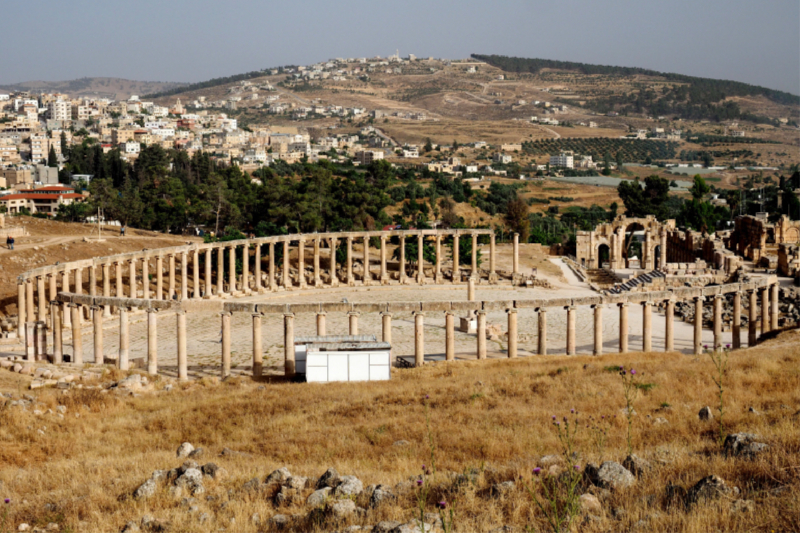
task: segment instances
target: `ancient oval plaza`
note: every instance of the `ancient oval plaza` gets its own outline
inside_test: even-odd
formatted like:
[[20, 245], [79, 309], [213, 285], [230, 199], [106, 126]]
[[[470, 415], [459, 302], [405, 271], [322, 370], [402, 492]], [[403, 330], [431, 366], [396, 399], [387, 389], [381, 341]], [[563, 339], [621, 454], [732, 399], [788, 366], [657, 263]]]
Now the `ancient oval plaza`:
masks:
[[[512, 243], [497, 244], [491, 230], [423, 230], [290, 235], [156, 249], [47, 266], [25, 272], [18, 282], [19, 338], [25, 342], [25, 359], [66, 363], [113, 364], [124, 370], [137, 367], [183, 380], [208, 375], [296, 376], [296, 339], [325, 336], [335, 340], [365, 334], [390, 347], [393, 366], [423, 365], [426, 361], [518, 357], [540, 354], [606, 353], [661, 350], [700, 354], [704, 349], [753, 345], [759, 335], [779, 327], [778, 277], [770, 272], [766, 248], [778, 246], [778, 261], [784, 268], [796, 261], [797, 227], [772, 227], [752, 217], [739, 217], [734, 231], [710, 236], [675, 229], [674, 220], [661, 223], [653, 218], [629, 219], [621, 216], [591, 232], [578, 232], [577, 257], [553, 257], [570, 283], [557, 288], [519, 267], [533, 245], [520, 245], [516, 234]], [[642, 258], [630, 257], [625, 245], [638, 231]], [[463, 265], [451, 260], [469, 242], [472, 260]], [[422, 258], [423, 242], [435, 246], [436, 260], [431, 265]], [[417, 242], [418, 257], [406, 257], [404, 243]], [[675, 316], [676, 307], [693, 309], [691, 321]], [[389, 259], [390, 242], [395, 242], [400, 259]]]

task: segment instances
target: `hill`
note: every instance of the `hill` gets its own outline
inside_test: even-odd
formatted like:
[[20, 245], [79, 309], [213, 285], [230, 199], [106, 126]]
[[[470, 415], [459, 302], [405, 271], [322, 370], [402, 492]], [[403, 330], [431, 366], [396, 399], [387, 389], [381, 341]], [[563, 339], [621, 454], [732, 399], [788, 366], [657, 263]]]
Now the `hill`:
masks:
[[14, 84], [0, 85], [0, 90], [9, 91], [29, 91], [33, 93], [63, 93], [73, 97], [84, 97], [106, 98], [118, 100], [127, 99], [132, 95], [142, 95], [155, 92], [160, 92], [175, 89], [183, 86], [186, 84], [171, 82], [161, 82], [139, 81], [118, 78], [98, 77], [87, 77], [73, 80], [55, 81], [28, 81]]

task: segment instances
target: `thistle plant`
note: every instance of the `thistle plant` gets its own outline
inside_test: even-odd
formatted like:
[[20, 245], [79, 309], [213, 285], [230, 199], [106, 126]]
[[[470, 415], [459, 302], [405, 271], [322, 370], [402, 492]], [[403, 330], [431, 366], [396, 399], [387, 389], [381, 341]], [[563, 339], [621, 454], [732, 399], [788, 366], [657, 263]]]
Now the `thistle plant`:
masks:
[[[425, 412], [426, 438], [429, 451], [430, 467], [423, 464], [421, 469], [421, 473], [416, 481], [417, 491], [417, 504], [419, 528], [422, 531], [426, 531], [425, 522], [425, 511], [427, 507], [427, 503], [431, 490], [430, 480], [435, 477], [436, 469], [436, 446], [431, 428], [430, 415], [428, 401], [430, 396], [426, 395], [423, 401]], [[446, 500], [442, 499], [436, 505], [444, 533], [452, 533], [454, 530], [455, 512], [452, 504], [448, 504]]]
[[633, 438], [632, 431], [633, 417], [635, 413], [634, 408], [634, 402], [639, 390], [637, 379], [637, 371], [631, 368], [628, 373], [624, 367], [620, 366], [619, 374], [622, 380], [624, 397], [625, 397], [626, 407], [625, 412], [627, 420], [627, 439], [628, 455], [633, 454]]
[[[544, 516], [553, 533], [560, 533], [568, 529], [571, 522], [579, 511], [579, 493], [578, 486], [582, 477], [580, 467], [576, 462], [575, 446], [576, 436], [579, 426], [578, 413], [572, 408], [572, 420], [565, 416], [560, 422], [553, 414], [552, 426], [556, 433], [567, 468], [565, 472], [555, 475], [546, 474], [540, 467], [533, 468], [531, 485], [525, 484], [531, 497]], [[530, 532], [536, 531], [532, 528]]]
[[586, 428], [590, 433], [590, 438], [598, 455], [598, 459], [602, 462], [609, 431], [611, 426], [610, 421], [604, 414], [598, 420], [591, 416], [590, 415]]
[[721, 448], [724, 443], [724, 427], [723, 418], [725, 411], [724, 397], [725, 387], [725, 379], [727, 374], [729, 358], [730, 344], [728, 344], [725, 349], [719, 350], [713, 350], [707, 351], [716, 369], [712, 375], [712, 379], [717, 387], [719, 404], [718, 409], [718, 443]]

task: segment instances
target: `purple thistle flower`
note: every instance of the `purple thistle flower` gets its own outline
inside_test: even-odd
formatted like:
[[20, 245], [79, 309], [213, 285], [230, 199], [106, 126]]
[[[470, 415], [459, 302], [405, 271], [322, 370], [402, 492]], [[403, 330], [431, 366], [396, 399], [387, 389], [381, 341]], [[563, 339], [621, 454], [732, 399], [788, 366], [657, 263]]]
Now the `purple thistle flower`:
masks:
[[560, 422], [559, 421], [555, 421], [555, 423], [553, 423], [557, 426], [560, 426]]
[[426, 395], [425, 398], [428, 399], [429, 399], [429, 395]]
[[580, 471], [580, 466], [578, 465], [574, 465], [574, 469], [577, 471]]
[[422, 467], [423, 472], [426, 468], [426, 465], [423, 464]]
[[726, 344], [726, 348], [730, 349], [731, 348], [731, 344]]
[[630, 375], [635, 375], [636, 373], [635, 369], [631, 369], [630, 373], [632, 374]]
[[556, 420], [556, 416], [554, 415], [552, 415], [552, 419], [555, 420]]
[[416, 482], [418, 486], [421, 486], [423, 483], [424, 482], [420, 479], [419, 478]]
[[10, 504], [11, 501], [10, 498], [5, 498], [4, 501], [5, 504]]
[[443, 500], [437, 503], [438, 507], [442, 509], [446, 509], [447, 505], [447, 502]]
[[704, 346], [705, 349], [708, 349], [708, 345], [706, 343]]
[[573, 408], [569, 411], [574, 414], [575, 413], [575, 409]]
[[533, 469], [533, 473], [534, 475], [538, 475], [540, 474], [542, 469], [539, 467], [537, 467]]

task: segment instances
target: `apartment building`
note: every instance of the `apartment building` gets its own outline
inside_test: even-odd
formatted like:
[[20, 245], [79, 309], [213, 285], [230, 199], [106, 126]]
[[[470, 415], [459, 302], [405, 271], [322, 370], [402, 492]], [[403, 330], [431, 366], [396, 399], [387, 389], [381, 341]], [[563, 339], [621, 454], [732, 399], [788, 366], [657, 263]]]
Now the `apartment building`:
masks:
[[35, 189], [28, 189], [20, 190], [16, 193], [11, 194], [0, 197], [0, 206], [6, 207], [8, 213], [18, 213], [25, 209], [32, 213], [45, 213], [51, 216], [56, 215], [59, 205], [68, 205], [74, 202], [83, 200], [83, 194], [75, 193], [74, 189], [64, 186], [58, 185], [56, 186], [48, 186]]
[[47, 110], [47, 118], [51, 120], [68, 121], [72, 119], [72, 105], [70, 101], [64, 100], [55, 100], [48, 103]]
[[357, 161], [362, 165], [368, 165], [375, 161], [384, 159], [384, 151], [359, 151], [356, 155]]
[[560, 167], [564, 168], [573, 169], [574, 167], [574, 154], [571, 152], [563, 152], [558, 155], [550, 156], [550, 160], [549, 162], [551, 167]]

